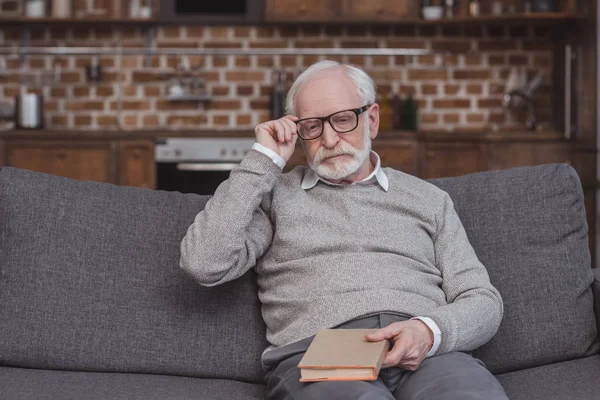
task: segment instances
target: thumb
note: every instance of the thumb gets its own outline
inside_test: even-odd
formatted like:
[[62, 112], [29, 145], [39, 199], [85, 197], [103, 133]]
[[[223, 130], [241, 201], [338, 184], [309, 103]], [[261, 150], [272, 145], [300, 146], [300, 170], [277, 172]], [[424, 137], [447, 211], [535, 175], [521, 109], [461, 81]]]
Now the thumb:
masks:
[[391, 338], [393, 336], [393, 332], [390, 331], [385, 328], [381, 328], [374, 332], [366, 335], [366, 339], [369, 341], [382, 341], [382, 340]]

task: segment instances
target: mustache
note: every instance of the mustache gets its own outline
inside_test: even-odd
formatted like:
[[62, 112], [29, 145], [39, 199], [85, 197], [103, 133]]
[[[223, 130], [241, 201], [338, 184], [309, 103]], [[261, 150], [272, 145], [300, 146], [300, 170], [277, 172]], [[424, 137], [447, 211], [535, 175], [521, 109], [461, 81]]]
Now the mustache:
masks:
[[333, 149], [320, 148], [315, 155], [313, 162], [318, 165], [324, 160], [330, 158], [343, 155], [349, 155], [354, 156], [360, 151], [345, 142], [341, 142], [339, 146]]

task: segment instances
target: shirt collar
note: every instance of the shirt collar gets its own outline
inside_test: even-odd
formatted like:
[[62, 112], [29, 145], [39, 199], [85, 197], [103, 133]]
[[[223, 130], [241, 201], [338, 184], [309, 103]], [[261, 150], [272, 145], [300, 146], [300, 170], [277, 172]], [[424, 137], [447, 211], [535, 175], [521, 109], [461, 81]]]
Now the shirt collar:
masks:
[[[371, 183], [371, 182], [376, 181], [381, 186], [383, 190], [387, 192], [389, 188], [389, 179], [381, 167], [381, 163], [380, 158], [376, 152], [372, 151], [370, 153], [370, 160], [375, 166], [375, 167], [371, 174], [363, 180], [349, 184], [351, 185]], [[342, 184], [336, 184], [318, 176], [315, 171], [309, 168], [303, 178], [301, 185], [302, 189], [308, 190], [314, 187], [318, 182], [320, 180], [327, 184], [335, 186], [345, 186]]]

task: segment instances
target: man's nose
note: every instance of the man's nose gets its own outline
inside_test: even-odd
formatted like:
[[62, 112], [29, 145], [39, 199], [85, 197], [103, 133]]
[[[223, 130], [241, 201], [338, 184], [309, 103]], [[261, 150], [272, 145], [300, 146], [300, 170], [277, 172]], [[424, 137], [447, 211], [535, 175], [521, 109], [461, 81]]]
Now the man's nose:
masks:
[[323, 126], [322, 145], [327, 148], [334, 148], [340, 140], [338, 133], [331, 127], [329, 121], [325, 121]]

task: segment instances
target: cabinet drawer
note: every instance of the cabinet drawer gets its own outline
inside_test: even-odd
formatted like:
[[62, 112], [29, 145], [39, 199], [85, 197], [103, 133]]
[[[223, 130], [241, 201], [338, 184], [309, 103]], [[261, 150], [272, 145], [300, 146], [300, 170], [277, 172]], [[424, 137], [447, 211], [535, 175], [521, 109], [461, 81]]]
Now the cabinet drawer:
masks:
[[7, 164], [15, 167], [81, 180], [89, 180], [101, 182], [114, 182], [114, 176], [111, 157], [110, 142], [99, 143], [63, 142], [37, 142], [23, 143], [8, 143], [7, 148]]
[[416, 6], [416, 2], [412, 0], [373, 0], [369, 1], [359, 0], [344, 0], [344, 19], [347, 21], [391, 21], [395, 20], [416, 18], [418, 10]]
[[332, 22], [339, 17], [341, 9], [341, 0], [266, 0], [265, 20], [271, 22], [287, 21], [310, 22]]

